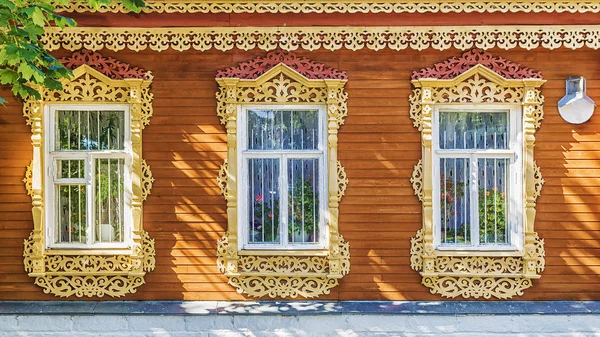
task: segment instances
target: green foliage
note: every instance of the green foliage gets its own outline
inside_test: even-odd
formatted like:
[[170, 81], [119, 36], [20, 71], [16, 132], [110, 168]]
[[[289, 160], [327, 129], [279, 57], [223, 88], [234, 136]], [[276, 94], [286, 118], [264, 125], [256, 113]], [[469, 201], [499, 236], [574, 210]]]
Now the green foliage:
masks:
[[293, 200], [291, 192], [289, 195], [292, 209], [291, 220], [288, 231], [290, 243], [294, 234], [302, 236], [302, 226], [304, 226], [304, 242], [311, 242], [313, 239], [313, 232], [318, 224], [319, 220], [319, 212], [318, 193], [313, 188], [312, 183], [312, 179], [305, 179], [301, 182], [297, 182], [294, 187], [293, 192]]
[[[42, 41], [45, 27], [71, 27], [76, 25], [74, 20], [56, 13], [56, 5], [64, 6], [68, 4], [69, 0], [0, 0], [0, 84], [11, 87], [13, 94], [18, 97], [25, 99], [30, 98], [40, 99], [40, 93], [36, 88], [41, 87], [53, 90], [62, 90], [61, 79], [68, 78], [72, 75], [60, 62], [46, 51]], [[121, 3], [128, 9], [138, 13], [144, 5], [143, 0], [118, 0], [117, 3]], [[85, 1], [92, 7], [110, 4], [113, 0], [76, 0]], [[4, 104], [5, 99], [0, 97], [0, 104]]]
[[[318, 193], [313, 188], [312, 183], [312, 179], [307, 179], [302, 182], [297, 182], [294, 187], [289, 189], [288, 199], [291, 209], [288, 215], [288, 230], [289, 242], [313, 242], [315, 233], [318, 237], [318, 224], [320, 219]], [[254, 229], [254, 242], [262, 242], [263, 232], [264, 232], [264, 242], [277, 242], [279, 238], [280, 225], [279, 224], [280, 215], [279, 204], [275, 198], [273, 208], [269, 198], [265, 200], [262, 194], [257, 194], [254, 198], [254, 218], [251, 230]]]
[[490, 190], [486, 190], [480, 187], [479, 192], [479, 218], [480, 242], [499, 243], [503, 243], [507, 242], [507, 238], [505, 234], [506, 224], [506, 197], [504, 192], [500, 192], [497, 188], [493, 188]]
[[[270, 199], [264, 200], [263, 194], [257, 194], [254, 198], [254, 217], [251, 230], [251, 236], [254, 229], [254, 242], [263, 242], [263, 232], [264, 234], [264, 242], [277, 242], [279, 239], [279, 204], [278, 200], [273, 200], [272, 204]], [[271, 207], [274, 202], [275, 206]]]

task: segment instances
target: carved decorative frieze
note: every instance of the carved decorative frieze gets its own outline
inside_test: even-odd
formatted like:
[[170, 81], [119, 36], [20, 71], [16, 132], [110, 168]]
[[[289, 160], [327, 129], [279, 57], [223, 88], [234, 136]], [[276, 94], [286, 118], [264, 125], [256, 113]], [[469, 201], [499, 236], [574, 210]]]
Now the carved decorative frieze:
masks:
[[292, 53], [288, 53], [280, 50], [267, 53], [266, 57], [261, 57], [245, 62], [241, 63], [236, 67], [228, 68], [217, 72], [216, 78], [228, 78], [251, 79], [255, 79], [261, 76], [267, 71], [280, 64], [284, 64], [303, 76], [308, 79], [318, 80], [323, 79], [331, 79], [348, 80], [347, 73], [335, 69], [324, 64], [313, 61], [305, 57], [299, 57]]
[[109, 57], [105, 57], [98, 53], [90, 50], [81, 50], [59, 60], [65, 67], [72, 70], [84, 64], [93, 68], [109, 78], [118, 80], [123, 79], [130, 78], [151, 80], [153, 78], [152, 73], [138, 67], [133, 67], [128, 64]]
[[532, 287], [532, 281], [530, 278], [518, 277], [485, 277], [469, 275], [465, 277], [442, 276], [428, 277], [423, 277], [422, 284], [430, 289], [431, 293], [435, 294], [439, 294], [444, 297], [453, 298], [461, 296], [464, 298], [483, 298], [488, 299], [492, 298], [501, 299], [509, 299], [515, 296], [523, 296], [523, 290]]
[[[240, 292], [255, 297], [293, 297], [301, 296], [310, 298], [330, 293], [330, 289], [338, 285], [338, 279], [349, 273], [350, 268], [349, 245], [338, 232], [338, 205], [345, 192], [348, 181], [344, 168], [337, 159], [337, 132], [347, 113], [346, 102], [347, 94], [344, 90], [346, 79], [345, 73], [294, 55], [279, 51], [241, 64], [240, 66], [219, 72], [216, 79], [219, 86], [217, 94], [217, 113], [227, 130], [228, 155], [217, 176], [217, 183], [227, 202], [228, 230], [218, 243], [217, 254], [218, 269], [228, 277], [230, 283]], [[330, 168], [328, 174], [328, 193], [330, 220], [327, 228], [329, 232], [328, 251], [311, 252], [298, 250], [282, 253], [244, 254], [238, 248], [238, 223], [237, 219], [238, 205], [237, 184], [245, 182], [238, 181], [237, 167], [229, 163], [237, 163], [237, 122], [238, 104], [279, 103], [286, 106], [296, 104], [313, 104], [326, 105], [328, 124], [327, 137], [328, 143], [327, 154], [328, 162], [338, 164]]]
[[104, 48], [114, 51], [126, 50], [139, 51], [148, 49], [159, 52], [170, 49], [178, 51], [191, 50], [207, 51], [211, 49], [226, 51], [234, 49], [245, 50], [258, 49], [268, 51], [279, 49], [289, 51], [300, 49], [312, 51], [317, 49], [336, 50], [342, 49], [357, 50], [363, 49], [378, 50], [384, 49], [399, 50], [411, 49], [416, 50], [434, 49], [439, 50], [455, 49], [464, 50], [475, 48], [489, 49], [494, 48], [508, 49], [519, 48], [530, 50], [538, 48], [551, 49], [566, 48], [573, 49], [588, 48], [596, 50], [600, 48], [600, 25], [567, 25], [563, 26], [547, 25], [542, 26], [512, 25], [510, 26], [440, 26], [430, 27], [422, 26], [366, 27], [346, 26], [324, 27], [219, 27], [161, 28], [104, 28], [96, 27], [48, 28], [42, 39], [45, 47], [51, 51], [59, 49], [74, 50], [86, 49], [98, 51]]
[[[538, 278], [544, 267], [544, 243], [534, 231], [535, 202], [530, 202], [539, 196], [543, 180], [540, 172], [533, 159], [534, 134], [543, 115], [543, 97], [538, 89], [544, 82], [540, 73], [480, 50], [473, 50], [429, 68], [413, 72], [412, 82], [415, 87], [409, 101], [411, 105], [410, 114], [413, 124], [422, 133], [423, 158], [416, 164], [410, 181], [416, 194], [423, 205], [423, 226], [411, 240], [411, 268], [423, 275], [422, 284], [429, 288], [431, 293], [453, 298], [460, 296], [467, 298], [493, 298], [504, 299], [523, 294], [523, 290], [532, 286], [532, 279]], [[529, 135], [523, 145], [525, 176], [524, 182], [527, 193], [522, 203], [525, 207], [522, 226], [519, 232], [523, 233], [525, 245], [521, 251], [504, 254], [490, 254], [484, 251], [461, 251], [460, 256], [444, 251], [436, 250], [434, 244], [434, 231], [432, 199], [433, 170], [432, 157], [432, 112], [436, 104], [450, 103], [481, 104], [512, 104], [522, 106], [524, 133]]]
[[[45, 255], [43, 259], [45, 270], [44, 274], [35, 278], [35, 284], [43, 288], [44, 292], [60, 297], [67, 297], [75, 295], [77, 297], [101, 297], [107, 295], [113, 297], [119, 297], [136, 292], [136, 288], [144, 284], [143, 272], [140, 276], [133, 273], [135, 262], [130, 255]], [[155, 269], [155, 255], [154, 240], [144, 231], [142, 235], [143, 256], [141, 260], [143, 263], [142, 268], [146, 273]], [[26, 272], [34, 273], [32, 257], [39, 255], [35, 250], [36, 245], [33, 237], [35, 233], [31, 233], [29, 237], [24, 243], [24, 263]]]
[[[434, 260], [433, 271], [423, 275], [422, 284], [429, 288], [432, 294], [439, 294], [444, 297], [453, 298], [461, 296], [465, 298], [491, 298], [506, 299], [523, 295], [523, 291], [532, 285], [531, 279], [524, 276], [524, 264], [523, 257], [516, 256], [494, 257], [475, 256], [436, 256]], [[423, 256], [426, 255], [424, 246], [425, 242], [423, 230], [421, 228], [411, 240], [411, 268], [416, 271], [423, 271]], [[543, 271], [545, 262], [544, 257], [544, 243], [535, 233], [535, 248], [527, 257], [536, 261], [535, 268], [538, 273]]]
[[533, 78], [542, 79], [541, 72], [532, 70], [519, 64], [494, 55], [486, 51], [479, 49], [474, 49], [464, 53], [459, 57], [454, 57], [442, 62], [435, 64], [431, 67], [425, 68], [418, 71], [413, 71], [411, 80], [417, 80], [422, 78], [441, 79], [453, 79], [475, 66], [480, 65], [486, 67], [504, 78], [517, 79], [529, 79]]
[[[366, 1], [349, 0], [315, 1], [290, 0], [278, 2], [271, 1], [205, 0], [145, 0], [146, 6], [140, 10], [144, 13], [464, 13], [589, 13], [600, 13], [600, 4], [593, 1], [558, 1], [536, 0], [480, 1], [469, 0], [457, 1], [453, 0], [439, 1], [420, 1], [416, 0], [394, 1]], [[79, 12], [126, 13], [130, 11], [120, 3], [113, 3], [109, 5], [100, 5], [97, 9], [90, 6], [85, 2], [72, 1], [67, 5], [58, 7], [60, 11], [69, 12]]]
[[454, 86], [446, 88], [440, 88], [432, 89], [433, 99], [436, 103], [519, 103], [523, 101], [524, 91], [520, 88], [515, 88], [505, 87], [497, 83], [490, 81], [476, 72], [473, 76], [460, 83], [458, 83]]
[[[312, 298], [329, 293], [332, 288], [338, 285], [338, 278], [329, 277], [329, 258], [325, 256], [239, 256], [237, 276], [232, 275], [229, 279], [229, 284], [235, 287], [239, 293], [244, 293], [254, 297], [263, 297], [268, 296], [272, 298], [279, 297], [284, 298], [288, 297], [293, 298], [300, 296], [307, 298]], [[226, 257], [228, 253], [228, 247], [227, 234], [218, 242], [217, 261], [218, 269], [223, 273], [227, 274]], [[343, 266], [342, 275], [346, 275], [349, 271], [350, 262], [349, 245], [340, 235], [340, 256]]]
[[[152, 95], [149, 88], [152, 77], [150, 73], [89, 51], [81, 51], [61, 60], [73, 71], [72, 79], [63, 81], [63, 91], [42, 90], [42, 100], [24, 102], [23, 113], [32, 130], [33, 160], [26, 172], [24, 181], [28, 194], [32, 196], [33, 230], [29, 238], [24, 243], [24, 265], [26, 271], [45, 292], [61, 297], [76, 296], [101, 297], [106, 295], [116, 297], [135, 292], [137, 287], [143, 284], [145, 273], [153, 270], [155, 263], [154, 241], [143, 229], [141, 204], [147, 197], [151, 190], [154, 179], [149, 167], [141, 157], [141, 133], [144, 126], [148, 124], [152, 113]], [[131, 112], [131, 137], [132, 141], [133, 161], [132, 166], [133, 176], [140, 179], [132, 179], [132, 215], [133, 231], [131, 247], [124, 253], [112, 254], [110, 250], [100, 252], [83, 249], [73, 250], [63, 254], [58, 250], [51, 253], [45, 249], [44, 234], [47, 230], [46, 226], [55, 226], [43, 222], [44, 214], [44, 185], [41, 183], [45, 174], [45, 167], [42, 143], [44, 111], [44, 105], [53, 103], [68, 104], [128, 104]]]

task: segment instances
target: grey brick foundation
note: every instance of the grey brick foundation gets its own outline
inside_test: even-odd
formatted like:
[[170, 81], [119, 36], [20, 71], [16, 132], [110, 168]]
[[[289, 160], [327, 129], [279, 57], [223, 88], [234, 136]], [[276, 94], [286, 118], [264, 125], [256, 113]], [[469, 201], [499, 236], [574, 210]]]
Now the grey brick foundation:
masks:
[[408, 337], [427, 336], [475, 337], [484, 336], [498, 337], [503, 336], [545, 336], [600, 337], [600, 305], [596, 302], [236, 302], [0, 302], [0, 336], [43, 337], [73, 336], [92, 337], [144, 337], [148, 336], [165, 337], [212, 337], [265, 336], [290, 337], [335, 336], [344, 337], [367, 336], [404, 336]]

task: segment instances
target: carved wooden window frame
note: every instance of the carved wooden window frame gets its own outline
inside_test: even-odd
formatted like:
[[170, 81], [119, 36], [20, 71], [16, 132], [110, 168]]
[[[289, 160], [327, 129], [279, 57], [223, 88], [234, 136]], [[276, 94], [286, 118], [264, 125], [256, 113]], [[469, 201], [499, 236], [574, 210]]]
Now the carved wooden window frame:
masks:
[[[348, 77], [345, 73], [290, 53], [276, 51], [241, 64], [237, 67], [219, 71], [215, 77], [220, 90], [216, 93], [217, 105], [217, 114], [227, 130], [227, 158], [220, 171], [217, 180], [227, 204], [228, 228], [222, 239], [218, 241], [217, 262], [219, 270], [227, 276], [230, 284], [240, 292], [256, 297], [301, 297], [311, 298], [330, 293], [330, 289], [338, 285], [338, 280], [350, 272], [349, 245], [338, 231], [339, 203], [348, 183], [344, 170], [337, 158], [337, 133], [347, 114], [347, 94], [344, 89]], [[237, 115], [242, 105], [303, 105], [313, 105], [326, 106], [327, 118], [327, 146], [326, 150], [328, 191], [328, 248], [323, 250], [241, 250], [238, 243], [238, 184], [244, 183], [238, 181], [237, 146], [238, 140]]]
[[[29, 276], [35, 278], [35, 284], [43, 288], [44, 292], [60, 297], [78, 296], [99, 297], [107, 296], [117, 297], [136, 292], [136, 288], [144, 284], [144, 275], [155, 268], [155, 256], [154, 241], [143, 228], [142, 204], [150, 192], [154, 180], [150, 168], [142, 158], [142, 129], [148, 125], [153, 112], [152, 105], [153, 95], [149, 88], [153, 78], [151, 72], [103, 56], [94, 52], [83, 50], [61, 60], [64, 65], [73, 71], [72, 79], [63, 81], [63, 91], [51, 91], [40, 89], [42, 100], [26, 100], [23, 109], [25, 118], [32, 131], [33, 159], [27, 169], [24, 181], [27, 192], [31, 197], [34, 228], [28, 239], [24, 241], [24, 267]], [[131, 210], [133, 227], [131, 234], [132, 244], [127, 249], [48, 249], [45, 240], [46, 227], [44, 206], [45, 166], [44, 121], [52, 104], [80, 106], [85, 105], [125, 105], [129, 106], [132, 157], [131, 166]]]
[[[532, 286], [532, 280], [540, 277], [545, 265], [544, 240], [540, 239], [534, 229], [536, 201], [544, 181], [534, 159], [535, 132], [543, 118], [543, 97], [539, 88], [545, 83], [540, 73], [480, 50], [475, 49], [428, 68], [413, 72], [412, 77], [413, 92], [410, 98], [410, 116], [414, 126], [421, 132], [422, 158], [416, 165], [410, 180], [415, 192], [422, 204], [422, 227], [411, 240], [411, 268], [421, 274], [423, 284], [434, 294], [452, 298], [460, 296], [467, 298], [494, 298], [504, 299], [523, 294], [523, 290]], [[522, 159], [524, 174], [522, 230], [524, 234], [522, 250], [513, 251], [448, 251], [437, 250], [434, 244], [433, 201], [433, 154], [432, 113], [437, 105], [483, 104], [488, 105], [521, 104], [523, 144]]]

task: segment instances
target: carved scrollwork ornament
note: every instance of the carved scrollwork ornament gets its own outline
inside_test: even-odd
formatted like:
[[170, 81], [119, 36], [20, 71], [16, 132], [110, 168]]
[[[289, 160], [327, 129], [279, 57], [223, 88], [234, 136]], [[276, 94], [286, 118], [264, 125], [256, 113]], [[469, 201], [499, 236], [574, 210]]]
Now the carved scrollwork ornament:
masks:
[[471, 48], [495, 48], [504, 49], [523, 48], [527, 50], [542, 48], [553, 50], [558, 48], [577, 49], [585, 47], [596, 50], [600, 48], [600, 26], [574, 25], [559, 26], [553, 25], [512, 25], [503, 27], [485, 26], [446, 26], [412, 27], [403, 26], [387, 27], [374, 26], [368, 27], [349, 26], [323, 27], [252, 27], [134, 28], [105, 28], [93, 27], [47, 28], [41, 40], [48, 51], [62, 49], [74, 51], [83, 48], [93, 50], [100, 50], [105, 48], [112, 51], [127, 49], [134, 51], [140, 51], [148, 49], [159, 52], [170, 49], [177, 51], [193, 50], [204, 51], [212, 49], [223, 51], [228, 51], [234, 48], [245, 51], [255, 49], [270, 51], [279, 49], [289, 51], [300, 49], [312, 51], [319, 49], [335, 50], [346, 49], [355, 51], [363, 49], [378, 50], [387, 48], [398, 51], [407, 49], [420, 50], [432, 49], [443, 50], [454, 48], [461, 50], [467, 50]]
[[221, 166], [219, 170], [219, 172], [216, 179], [222, 195], [227, 199], [228, 197], [227, 182], [228, 176], [227, 167], [227, 161], [225, 161]]
[[[128, 255], [46, 255], [43, 260], [45, 271], [44, 275], [35, 277], [35, 284], [43, 288], [44, 293], [51, 294], [60, 297], [68, 297], [72, 296], [81, 297], [101, 297], [107, 295], [113, 297], [120, 297], [130, 293], [135, 293], [138, 287], [144, 284], [144, 276], [130, 275], [133, 265], [132, 257]], [[142, 264], [142, 268], [146, 273], [155, 269], [155, 254], [154, 241], [145, 230], [142, 234]], [[24, 241], [24, 261], [25, 269], [29, 274], [35, 271], [33, 257], [41, 255], [39, 243], [35, 243], [32, 232], [28, 239]]]
[[[484, 51], [476, 49], [419, 71], [413, 72], [412, 82], [415, 87], [409, 101], [411, 106], [410, 115], [415, 127], [425, 135], [432, 135], [432, 123], [424, 123], [424, 117], [430, 118], [435, 104], [459, 103], [472, 104], [502, 103], [522, 106], [522, 112], [529, 138], [521, 145], [529, 157], [533, 155], [534, 132], [543, 116], [543, 99], [539, 87], [545, 82], [540, 73]], [[422, 284], [429, 288], [432, 293], [451, 298], [459, 297], [470, 298], [492, 298], [504, 299], [522, 295], [524, 290], [532, 286], [532, 279], [537, 279], [544, 268], [544, 243], [535, 232], [527, 232], [523, 223], [524, 248], [516, 253], [489, 256], [478, 251], [466, 252], [459, 256], [434, 249], [434, 231], [438, 226], [432, 222], [434, 211], [430, 204], [423, 207], [423, 224], [411, 241], [411, 268], [423, 275]], [[425, 177], [432, 176], [431, 160], [423, 158], [415, 167], [410, 181], [421, 203], [434, 198], [432, 190], [424, 190]], [[544, 182], [539, 168], [534, 162], [533, 166], [525, 168], [526, 172], [524, 184], [529, 192], [533, 186], [533, 198], [537, 199]], [[430, 139], [422, 138], [423, 153], [431, 153], [432, 147]], [[522, 201], [526, 208], [535, 208], [535, 202], [531, 202], [529, 196]], [[533, 228], [533, 219], [529, 218], [527, 228]]]
[[413, 122], [413, 126], [422, 132], [422, 124], [423, 122], [421, 110], [421, 99], [422, 89], [418, 88], [412, 91], [412, 95], [409, 96], [409, 100], [410, 106], [409, 115]]
[[423, 229], [419, 229], [413, 238], [411, 238], [411, 244], [410, 255], [411, 269], [418, 271], [423, 271], [424, 242], [424, 233]]
[[[535, 0], [490, 1], [486, 2], [470, 0], [456, 1], [395, 1], [385, 0], [364, 2], [360, 1], [347, 1], [343, 0], [331, 1], [310, 2], [298, 0], [291, 0], [280, 2], [267, 1], [211, 0], [149, 0], [141, 11], [145, 13], [463, 13], [555, 13], [600, 13], [600, 4], [590, 1], [557, 1]], [[72, 12], [128, 13], [129, 11], [122, 3], [103, 4], [95, 8], [84, 2], [71, 2], [66, 5], [57, 6], [59, 11]]]
[[153, 184], [155, 180], [155, 179], [152, 174], [150, 167], [146, 162], [146, 160], [142, 159], [142, 184], [141, 182], [142, 190], [142, 200], [146, 200], [148, 196], [151, 192]]
[[[217, 266], [220, 272], [227, 274], [233, 270], [238, 269], [229, 279], [229, 284], [235, 287], [239, 293], [244, 293], [252, 297], [293, 298], [300, 296], [307, 298], [312, 298], [329, 293], [332, 288], [338, 285], [338, 279], [328, 277], [329, 269], [329, 257], [322, 256], [238, 256], [237, 269], [227, 264], [228, 258], [232, 258], [226, 233], [218, 243], [217, 256]], [[339, 256], [341, 260], [341, 269], [342, 275], [347, 275], [350, 269], [349, 256], [349, 244], [341, 238]]]
[[32, 160], [28, 166], [27, 166], [25, 171], [25, 175], [22, 181], [25, 185], [25, 188], [27, 192], [27, 195], [32, 196], [33, 196], [32, 180], [33, 168], [34, 164]]
[[509, 299], [515, 296], [523, 296], [523, 290], [532, 287], [532, 281], [528, 278], [518, 277], [514, 278], [510, 277], [489, 277], [471, 276], [461, 277], [438, 276], [434, 277], [423, 277], [422, 284], [430, 289], [431, 293], [440, 295], [447, 298], [455, 298], [461, 296], [464, 298], [481, 298], [488, 299], [492, 298], [503, 299]]
[[414, 166], [413, 172], [411, 178], [410, 177], [410, 182], [412, 185], [414, 192], [414, 193], [418, 198], [421, 201], [423, 201], [423, 168], [422, 159], [419, 159], [418, 163]]
[[[34, 229], [28, 239], [24, 240], [24, 266], [26, 271], [45, 292], [60, 297], [78, 296], [97, 297], [108, 296], [117, 297], [136, 292], [136, 288], [143, 284], [145, 273], [153, 270], [155, 266], [155, 256], [154, 241], [143, 228], [142, 213], [135, 210], [140, 208], [139, 200], [145, 200], [150, 192], [154, 181], [150, 168], [141, 157], [141, 134], [143, 126], [148, 125], [152, 112], [152, 96], [150, 85], [153, 77], [151, 73], [144, 70], [88, 50], [82, 50], [59, 60], [68, 68], [72, 70], [73, 76], [70, 80], [63, 80], [63, 90], [57, 91], [41, 90], [42, 99], [38, 101], [28, 101], [24, 103], [23, 114], [32, 130], [33, 157], [42, 159], [33, 160], [27, 170], [24, 180], [28, 194], [32, 197]], [[55, 250], [50, 254], [45, 245], [44, 233], [53, 223], [46, 224], [42, 220], [44, 216], [44, 185], [39, 183], [44, 175], [45, 169], [42, 142], [44, 129], [41, 121], [45, 105], [54, 103], [67, 104], [95, 104], [112, 103], [127, 104], [132, 117], [131, 130], [133, 159], [132, 168], [141, 169], [139, 182], [132, 178], [133, 201], [131, 221], [134, 225], [131, 246], [117, 252], [80, 249], [70, 251], [68, 255]], [[31, 186], [37, 181], [38, 186]]]
[[541, 170], [539, 166], [537, 166], [537, 164], [534, 160], [534, 180], [533, 184], [534, 188], [534, 199], [537, 201], [538, 198], [541, 194], [542, 187], [545, 182], [542, 175]]
[[239, 176], [238, 168], [227, 163], [236, 162], [237, 142], [237, 111], [240, 104], [278, 103], [283, 105], [306, 104], [326, 106], [327, 120], [327, 153], [328, 162], [336, 163], [328, 169], [329, 195], [329, 212], [335, 215], [326, 227], [329, 232], [329, 250], [322, 249], [310, 255], [305, 251], [286, 251], [284, 255], [274, 252], [272, 256], [238, 251], [238, 224], [236, 218], [228, 218], [228, 230], [217, 244], [217, 269], [228, 277], [228, 282], [240, 292], [252, 297], [293, 298], [300, 296], [310, 298], [330, 293], [331, 288], [337, 286], [340, 278], [350, 271], [349, 245], [338, 232], [337, 223], [338, 205], [346, 190], [348, 179], [342, 165], [337, 159], [337, 131], [347, 115], [347, 94], [344, 89], [347, 78], [346, 73], [296, 55], [280, 51], [274, 51], [266, 55], [218, 72], [216, 78], [219, 88], [216, 93], [217, 103], [217, 115], [225, 126], [227, 134], [228, 157], [220, 169], [216, 181], [227, 202], [228, 214], [238, 213], [237, 190], [228, 185], [228, 180], [236, 181]]
[[342, 166], [340, 161], [338, 161], [337, 164], [337, 170], [338, 192], [338, 202], [340, 202], [342, 198], [345, 194], [346, 189], [349, 182], [344, 167]]

